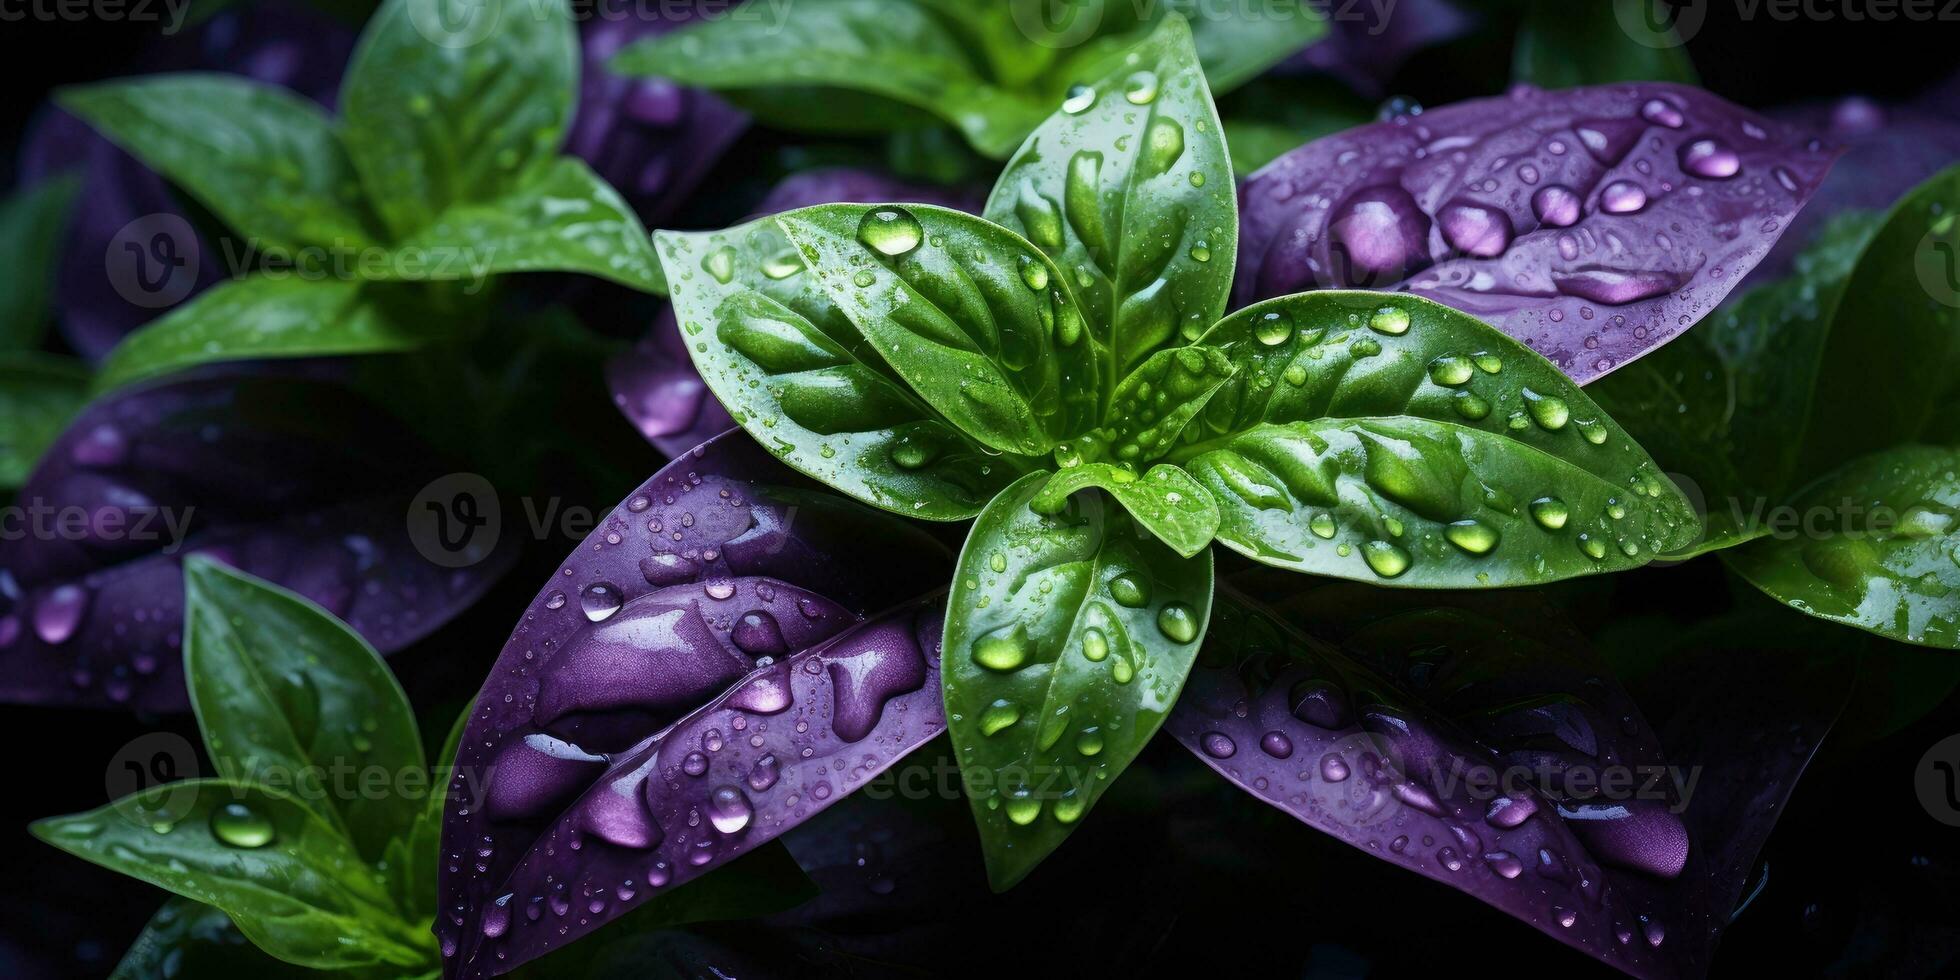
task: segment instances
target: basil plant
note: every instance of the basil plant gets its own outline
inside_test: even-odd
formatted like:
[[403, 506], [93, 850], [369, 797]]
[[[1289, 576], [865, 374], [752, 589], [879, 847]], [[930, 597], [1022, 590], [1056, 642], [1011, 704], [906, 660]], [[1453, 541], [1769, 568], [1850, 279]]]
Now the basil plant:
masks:
[[746, 431], [788, 465], [858, 500], [917, 519], [972, 522], [956, 566], [944, 620], [942, 681], [947, 723], [997, 889], [1017, 883], [1068, 835], [1154, 733], [1176, 701], [1212, 618], [1215, 544], [1277, 568], [1395, 587], [1470, 589], [1526, 585], [1635, 567], [1697, 539], [1701, 522], [1687, 498], [1628, 435], [1552, 362], [1481, 320], [1415, 295], [1334, 289], [1277, 296], [1225, 315], [1237, 256], [1239, 220], [1229, 153], [1189, 28], [1173, 15], [1094, 83], [1078, 86], [1007, 162], [980, 216], [919, 204], [832, 204], [789, 211], [724, 231], [654, 236], [686, 344], [705, 381]]

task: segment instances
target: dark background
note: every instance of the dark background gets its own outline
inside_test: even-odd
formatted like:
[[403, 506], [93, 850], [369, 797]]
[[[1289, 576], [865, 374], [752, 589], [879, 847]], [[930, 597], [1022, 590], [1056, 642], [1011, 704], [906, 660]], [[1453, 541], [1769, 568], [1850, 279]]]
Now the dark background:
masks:
[[[978, 881], [979, 854], [961, 802], [926, 805], [923, 820], [945, 820], [944, 873], [899, 881], [892, 922], [858, 921], [847, 926], [874, 935], [928, 914], [955, 917], [959, 928], [915, 962], [921, 974], [1350, 977], [1468, 970], [1592, 975], [1605, 969], [1469, 898], [1372, 860], [1237, 794], [1161, 737], [1081, 832], [1020, 889], [995, 898]], [[1960, 830], [1931, 820], [1914, 795], [1912, 768], [1933, 743], [1960, 731], [1960, 701], [1949, 697], [1936, 709], [1888, 735], [1833, 737], [1798, 788], [1764, 853], [1768, 883], [1727, 934], [1717, 961], [1718, 975], [1952, 976], [1960, 959]], [[94, 808], [104, 802], [104, 765], [129, 739], [162, 729], [196, 736], [188, 718], [151, 719], [8, 706], [0, 709], [0, 741], [16, 761], [0, 811], [0, 975], [18, 977], [104, 976], [160, 902], [162, 892], [67, 857], [28, 837], [23, 826], [36, 817]], [[1707, 88], [1754, 108], [1858, 94], [1900, 102], [1960, 72], [1960, 23], [1740, 20], [1735, 0], [1714, 0], [1689, 50]], [[21, 131], [54, 86], [122, 74], [156, 38], [156, 24], [54, 23], [0, 22], [0, 173], [10, 183]], [[393, 661], [426, 718], [453, 718], [499, 650], [513, 618], [572, 541], [537, 544], [516, 572], [460, 620]], [[1741, 602], [1716, 560], [1704, 560], [1577, 587], [1578, 624], [1604, 643], [1629, 619], [1675, 630]], [[1503, 91], [1509, 70], [1509, 32], [1495, 30], [1414, 59], [1390, 90], [1430, 104]], [[1927, 677], [1931, 697], [1950, 688], [1960, 654], [1886, 647], [1886, 669]], [[729, 176], [759, 175], [778, 167], [785, 136], [758, 129], [745, 138], [722, 167]], [[733, 947], [768, 945], [769, 929], [745, 924], [702, 931]], [[626, 488], [579, 487], [568, 502], [604, 508]], [[1855, 647], [1866, 641], [1839, 627], [1817, 624], [1814, 630]], [[663, 460], [647, 446], [639, 469], [651, 473]], [[602, 398], [596, 378], [566, 379]], [[1746, 677], [1732, 692], [1739, 701], [1752, 696]]]

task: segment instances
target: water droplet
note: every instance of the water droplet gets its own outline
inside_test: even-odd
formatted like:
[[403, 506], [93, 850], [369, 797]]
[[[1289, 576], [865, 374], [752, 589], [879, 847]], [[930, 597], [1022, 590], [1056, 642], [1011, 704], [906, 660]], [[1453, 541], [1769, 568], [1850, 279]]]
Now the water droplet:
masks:
[[1473, 376], [1474, 368], [1469, 358], [1461, 355], [1450, 354], [1437, 357], [1430, 363], [1429, 372], [1431, 378], [1436, 384], [1451, 387], [1455, 387], [1468, 383]]
[[1119, 684], [1127, 684], [1133, 679], [1135, 671], [1134, 666], [1126, 656], [1118, 655], [1112, 659], [1110, 669], [1112, 679]]
[[1364, 543], [1362, 548], [1364, 560], [1375, 573], [1385, 578], [1395, 578], [1406, 572], [1410, 565], [1410, 557], [1407, 552], [1391, 542], [1375, 540]]
[[1128, 608], [1141, 608], [1149, 602], [1149, 588], [1136, 573], [1126, 572], [1111, 579], [1107, 587], [1109, 592], [1116, 602]]
[[902, 208], [879, 208], [867, 212], [860, 221], [858, 237], [861, 242], [884, 255], [894, 257], [905, 255], [918, 247], [923, 237], [921, 225], [915, 217]]
[[780, 656], [787, 652], [788, 647], [776, 619], [767, 611], [755, 610], [742, 614], [731, 633], [731, 639], [737, 647], [752, 656]]
[[1075, 746], [1078, 753], [1087, 757], [1093, 757], [1101, 753], [1104, 747], [1104, 737], [1099, 728], [1095, 727], [1090, 727], [1079, 733], [1075, 742]]
[[1126, 100], [1135, 105], [1147, 105], [1155, 99], [1158, 93], [1158, 79], [1154, 73], [1147, 71], [1138, 71], [1127, 78], [1124, 92]]
[[1071, 824], [1079, 820], [1086, 809], [1086, 800], [1078, 791], [1070, 790], [1057, 799], [1052, 811], [1053, 816], [1056, 821], [1063, 824]]
[[1084, 630], [1083, 639], [1083, 652], [1085, 657], [1092, 662], [1101, 662], [1109, 655], [1109, 646], [1106, 636], [1099, 628], [1090, 627]]
[[1018, 623], [982, 636], [972, 644], [972, 659], [983, 668], [999, 671], [1011, 671], [1023, 665], [1031, 654], [1031, 644], [1024, 627]]
[[1519, 859], [1508, 852], [1499, 850], [1484, 854], [1484, 859], [1497, 874], [1508, 879], [1515, 879], [1522, 873], [1523, 865]]
[[1192, 245], [1188, 253], [1191, 259], [1200, 263], [1205, 263], [1209, 261], [1211, 253], [1207, 244], [1201, 240]]
[[599, 582], [587, 586], [580, 595], [581, 607], [587, 619], [592, 622], [601, 622], [616, 614], [623, 605], [623, 598], [618, 587], [606, 582]]
[[1580, 533], [1577, 539], [1578, 546], [1587, 555], [1596, 560], [1604, 559], [1606, 553], [1606, 546], [1603, 540], [1586, 533]]
[[1229, 758], [1235, 754], [1237, 746], [1233, 740], [1222, 732], [1212, 731], [1203, 734], [1200, 739], [1200, 743], [1206, 754], [1214, 758], [1221, 759]]
[[1576, 223], [1581, 215], [1581, 200], [1569, 187], [1557, 184], [1549, 184], [1535, 192], [1532, 198], [1533, 212], [1542, 224], [1552, 227], [1568, 227]]
[[1538, 524], [1549, 530], [1559, 530], [1565, 526], [1569, 518], [1569, 509], [1563, 501], [1555, 497], [1547, 496], [1535, 499], [1528, 505], [1531, 515]]
[[1290, 316], [1284, 311], [1277, 310], [1267, 312], [1256, 319], [1254, 325], [1254, 335], [1261, 344], [1268, 346], [1276, 346], [1284, 343], [1294, 335], [1295, 326]]
[[1312, 533], [1323, 539], [1331, 539], [1337, 531], [1336, 521], [1331, 514], [1323, 512], [1314, 515], [1309, 521], [1309, 527]]
[[1034, 822], [1041, 810], [1041, 801], [1031, 795], [1024, 789], [1009, 797], [1004, 810], [1010, 821], [1019, 826], [1026, 826]]
[[1522, 390], [1522, 395], [1526, 402], [1528, 411], [1539, 426], [1549, 431], [1562, 429], [1569, 419], [1569, 409], [1566, 403], [1560, 398], [1539, 393], [1528, 387]]
[[1370, 327], [1380, 333], [1399, 336], [1406, 333], [1410, 327], [1410, 316], [1406, 311], [1398, 307], [1382, 307], [1374, 313], [1369, 322]]
[[1643, 105], [1641, 112], [1642, 118], [1652, 123], [1672, 129], [1680, 129], [1685, 123], [1685, 119], [1679, 110], [1665, 101], [1658, 99], [1651, 99]]
[[1092, 87], [1078, 84], [1070, 86], [1066, 93], [1062, 106], [1063, 111], [1069, 114], [1079, 114], [1092, 107], [1096, 99], [1096, 92]]
[[747, 798], [737, 787], [725, 785], [716, 788], [711, 794], [707, 806], [707, 814], [711, 823], [717, 831], [723, 834], [734, 834], [746, 828], [753, 817], [753, 809]]
[[1453, 406], [1461, 417], [1474, 421], [1481, 420], [1488, 417], [1493, 408], [1488, 401], [1472, 391], [1458, 391], [1453, 399]]
[[747, 777], [748, 784], [755, 792], [763, 792], [773, 787], [780, 778], [780, 764], [773, 754], [766, 754], [756, 761]]
[[860, 269], [853, 277], [853, 281], [854, 285], [860, 288], [867, 288], [875, 284], [876, 280], [875, 274], [870, 269]]
[[992, 736], [1014, 725], [1020, 718], [1021, 712], [1018, 706], [1006, 699], [997, 699], [982, 712], [979, 721], [981, 732], [987, 736]]
[[1489, 553], [1498, 543], [1499, 535], [1496, 530], [1475, 520], [1465, 520], [1452, 523], [1445, 527], [1444, 532], [1446, 539], [1463, 550], [1475, 555], [1483, 555]]
[[785, 279], [801, 271], [804, 267], [802, 259], [794, 249], [787, 249], [763, 260], [761, 269], [765, 276], [772, 280], [780, 280]]
[[1181, 157], [1185, 147], [1184, 129], [1181, 125], [1168, 117], [1157, 117], [1150, 122], [1146, 135], [1146, 143], [1143, 160], [1148, 166], [1151, 173], [1164, 173], [1174, 166]]
[[1680, 165], [1686, 173], [1706, 179], [1729, 179], [1739, 173], [1741, 168], [1739, 156], [1734, 151], [1718, 140], [1711, 138], [1693, 140], [1681, 149], [1680, 156]]
[[725, 284], [730, 282], [733, 275], [736, 256], [736, 250], [731, 246], [725, 245], [712, 251], [702, 260], [701, 267], [720, 283]]
[[1487, 258], [1501, 255], [1509, 245], [1512, 237], [1512, 230], [1509, 218], [1501, 209], [1465, 202], [1454, 202], [1443, 209], [1438, 219], [1446, 241], [1458, 252], [1475, 257]]
[[1499, 374], [1503, 368], [1503, 362], [1498, 355], [1488, 352], [1478, 352], [1471, 355], [1473, 361], [1479, 369], [1488, 374]]
[[1335, 753], [1327, 753], [1320, 761], [1320, 771], [1323, 779], [1328, 782], [1335, 783], [1343, 782], [1352, 774], [1345, 760]]
[[1601, 191], [1600, 206], [1605, 212], [1612, 214], [1629, 214], [1636, 213], [1644, 209], [1648, 202], [1647, 194], [1639, 185], [1623, 180], [1611, 183]]
[[1270, 730], [1262, 735], [1260, 743], [1262, 751], [1275, 758], [1284, 759], [1290, 757], [1294, 750], [1294, 745], [1291, 739], [1284, 732], [1277, 730]]
[[1188, 644], [1196, 639], [1198, 631], [1198, 622], [1194, 611], [1184, 603], [1173, 602], [1165, 605], [1158, 613], [1157, 624], [1160, 630], [1166, 637], [1179, 644]]
[[221, 842], [229, 846], [242, 849], [257, 849], [270, 844], [274, 837], [274, 828], [270, 820], [246, 804], [236, 802], [226, 804], [213, 812], [210, 818], [210, 828], [214, 836]]
[[1023, 282], [1030, 290], [1038, 292], [1045, 290], [1050, 282], [1050, 276], [1046, 265], [1037, 258], [1030, 256], [1022, 256], [1020, 260], [1020, 274]]
[[89, 605], [90, 594], [84, 587], [74, 584], [65, 584], [57, 587], [41, 598], [35, 606], [32, 617], [33, 631], [42, 641], [51, 645], [59, 645], [70, 639], [78, 630]]

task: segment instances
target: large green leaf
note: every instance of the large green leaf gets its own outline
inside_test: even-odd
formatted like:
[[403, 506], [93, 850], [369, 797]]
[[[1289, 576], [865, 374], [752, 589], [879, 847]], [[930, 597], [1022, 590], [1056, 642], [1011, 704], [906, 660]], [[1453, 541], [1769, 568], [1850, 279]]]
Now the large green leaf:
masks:
[[1275, 566], [1399, 586], [1453, 588], [1528, 584], [1638, 565], [1694, 539], [1700, 524], [1689, 503], [1640, 447], [1549, 361], [1486, 324], [1449, 308], [1418, 298], [1365, 292], [1321, 291], [1269, 300], [1233, 314], [1206, 335], [1237, 367], [1167, 458], [1188, 468], [1217, 498], [1224, 516], [1218, 538], [1236, 550]]
[[462, 280], [479, 283], [487, 276], [509, 272], [566, 271], [598, 276], [649, 292], [664, 288], [651, 240], [635, 213], [618, 193], [579, 159], [561, 158], [543, 168], [519, 187], [492, 201], [456, 205], [438, 215], [432, 224], [394, 246], [392, 261], [383, 264], [378, 278], [412, 280]]
[[277, 276], [261, 274], [221, 284], [125, 338], [105, 357], [95, 382], [95, 391], [104, 391], [139, 380], [214, 362], [246, 359], [305, 357], [401, 351], [421, 346], [430, 336], [407, 325], [381, 305], [358, 282], [336, 279], [314, 280], [289, 274]]
[[397, 238], [422, 230], [452, 205], [490, 202], [517, 188], [556, 157], [574, 107], [579, 61], [576, 32], [564, 0], [483, 3], [476, 0], [386, 0], [370, 21], [351, 60], [341, 93], [345, 143], [373, 205]]
[[1532, 0], [1521, 24], [1513, 53], [1513, 79], [1550, 89], [1635, 81], [1656, 81], [1698, 85], [1699, 79], [1683, 43], [1672, 25], [1655, 25], [1651, 0], [1592, 0], [1574, 3], [1569, 0]]
[[970, 519], [1021, 470], [1014, 461], [983, 449], [908, 390], [832, 301], [772, 218], [724, 231], [698, 234], [662, 233], [657, 243], [668, 272], [676, 315], [695, 364], [724, 406], [762, 445], [795, 468], [851, 496], [904, 515], [936, 520]]
[[86, 400], [89, 373], [84, 363], [68, 358], [28, 351], [0, 352], [0, 489], [18, 488], [27, 478], [48, 446], [57, 438]]
[[986, 217], [1027, 237], [1069, 274], [1097, 335], [1113, 351], [1110, 384], [1164, 345], [1193, 340], [1223, 314], [1235, 266], [1238, 226], [1235, 187], [1222, 129], [1184, 19], [1168, 16], [1146, 41], [1115, 62], [1109, 72], [1078, 91], [1029, 138], [999, 177], [985, 211]]
[[1038, 456], [1094, 424], [1100, 407], [1100, 352], [1067, 280], [1051, 261], [1018, 235], [969, 214], [931, 206], [835, 204], [787, 212], [776, 219], [832, 301], [919, 396], [974, 439], [996, 450]]
[[1723, 553], [1731, 566], [1766, 593], [1810, 615], [1850, 625], [1908, 643], [1960, 650], [1960, 448], [1905, 446], [1862, 457], [1804, 491], [1792, 500], [1796, 520], [1749, 544]]
[[31, 828], [37, 837], [78, 857], [225, 911], [256, 946], [287, 962], [327, 970], [383, 964], [410, 968], [431, 966], [435, 951], [424, 932], [401, 921], [374, 869], [363, 862], [341, 830], [290, 796], [270, 789], [212, 778], [163, 784], [90, 812], [38, 821]]
[[1063, 840], [1154, 733], [1181, 690], [1208, 621], [1213, 586], [1211, 553], [1184, 558], [1140, 533], [1122, 513], [1091, 493], [1072, 497], [1059, 513], [1044, 516], [1029, 508], [1049, 476], [1030, 473], [1002, 492], [976, 520], [960, 558], [946, 618], [942, 667], [948, 727], [979, 828], [991, 883], [1000, 890], [1015, 884]]
[[234, 75], [185, 73], [156, 75], [65, 90], [58, 101], [125, 150], [175, 183], [235, 230], [254, 239], [258, 248], [299, 249], [308, 246], [355, 249], [368, 245], [375, 237], [364, 210], [360, 183], [327, 114], [315, 103], [285, 90]]
[[0, 201], [0, 352], [39, 347], [49, 320], [48, 300], [73, 199], [80, 182], [71, 175], [43, 180]]
[[220, 775], [228, 780], [282, 788], [346, 829], [358, 852], [371, 863], [381, 860], [391, 839], [408, 832], [427, 797], [427, 764], [406, 695], [378, 654], [366, 641], [312, 602], [205, 557], [193, 556], [184, 563], [185, 591], [184, 656], [191, 700], [205, 744]]

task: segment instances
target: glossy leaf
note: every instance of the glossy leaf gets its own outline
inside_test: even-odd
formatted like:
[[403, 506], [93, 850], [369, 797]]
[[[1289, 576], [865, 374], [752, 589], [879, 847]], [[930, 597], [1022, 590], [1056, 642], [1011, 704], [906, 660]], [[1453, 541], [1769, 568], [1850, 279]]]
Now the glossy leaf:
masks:
[[574, 551], [532, 602], [477, 698], [457, 759], [443, 835], [440, 905], [462, 917], [437, 920], [451, 976], [494, 975], [553, 949], [759, 845], [850, 791], [943, 728], [936, 683], [939, 598], [917, 598], [946, 582], [946, 551], [895, 518], [810, 488], [740, 433], [729, 433], [682, 456], [635, 491]]
[[[1705, 976], [1715, 941], [1729, 923], [1757, 851], [1842, 700], [1843, 686], [1818, 693], [1809, 677], [1759, 676], [1732, 665], [1775, 674], [1760, 658], [1713, 659], [1688, 690], [1690, 709], [1675, 712], [1664, 744], [1618, 684], [1577, 643], [1539, 640], [1472, 611], [1415, 609], [1359, 625], [1340, 650], [1302, 634], [1271, 613], [1230, 595], [1222, 598], [1206, 651], [1166, 728], [1200, 759], [1253, 796], [1369, 855], [1458, 890], [1636, 978]], [[1738, 685], [1754, 680], [1747, 706], [1735, 704]]]
[[1223, 512], [1219, 540], [1266, 564], [1387, 585], [1470, 588], [1524, 584], [1632, 567], [1693, 540], [1700, 525], [1688, 502], [1644, 452], [1574, 384], [1543, 358], [1477, 320], [1430, 301], [1329, 290], [1258, 303], [1221, 321], [1204, 339], [1224, 352], [1237, 368], [1170, 456], [1213, 492]]
[[1129, 466], [1157, 459], [1167, 453], [1219, 390], [1230, 380], [1237, 368], [1230, 358], [1212, 346], [1190, 346], [1157, 352], [1123, 379], [1116, 388], [1102, 425], [1078, 444], [1058, 448], [1058, 459], [1076, 454], [1111, 455]]
[[86, 401], [89, 373], [84, 365], [70, 359], [33, 352], [0, 352], [0, 488], [15, 488], [25, 482], [36, 463]]
[[426, 228], [453, 205], [489, 202], [516, 188], [555, 159], [574, 109], [579, 59], [576, 33], [564, 0], [541, 0], [519, 8], [485, 7], [468, 0], [386, 0], [368, 23], [349, 66], [340, 96], [345, 144], [375, 210], [398, 238]]
[[427, 966], [430, 952], [417, 929], [402, 921], [372, 868], [365, 865], [340, 830], [292, 797], [269, 789], [210, 778], [163, 784], [91, 812], [37, 821], [31, 828], [37, 837], [74, 855], [224, 911], [255, 945], [290, 963], [318, 968], [342, 969], [383, 964], [411, 968]]
[[413, 325], [399, 321], [359, 282], [259, 274], [217, 285], [189, 303], [129, 335], [104, 358], [92, 388], [101, 393], [139, 381], [207, 364], [248, 359], [308, 357], [405, 351], [421, 346], [431, 336]]
[[380, 863], [389, 843], [412, 825], [421, 799], [400, 790], [406, 779], [419, 786], [427, 765], [405, 693], [371, 645], [311, 601], [198, 555], [186, 560], [184, 645], [191, 700], [205, 745], [221, 777], [236, 782], [283, 786], [345, 832], [366, 862]]
[[566, 271], [597, 276], [652, 293], [666, 289], [648, 234], [623, 198], [579, 160], [563, 158], [541, 166], [528, 180], [508, 193], [485, 202], [460, 204], [440, 213], [429, 226], [399, 242], [376, 278], [415, 280], [465, 280], [479, 285], [486, 276], [513, 272]]
[[1798, 526], [1780, 529], [1724, 556], [1733, 567], [1769, 595], [1810, 615], [1862, 628], [1903, 642], [1960, 650], [1960, 449], [1906, 445], [1857, 460], [1795, 496], [1791, 505], [1800, 518]]
[[1001, 173], [984, 212], [987, 218], [1018, 233], [1042, 249], [1069, 275], [1097, 338], [1114, 354], [1109, 385], [1163, 346], [1193, 340], [1224, 313], [1236, 257], [1238, 217], [1231, 166], [1218, 117], [1184, 19], [1168, 16], [1149, 38], [1076, 93], [1033, 134]]
[[259, 247], [294, 250], [312, 246], [354, 250], [371, 244], [373, 235], [361, 199], [359, 181], [329, 117], [316, 103], [280, 88], [231, 75], [181, 72], [106, 83], [64, 91], [61, 106], [83, 118], [109, 139], [181, 187], [237, 231], [258, 241]]
[[1139, 477], [1135, 471], [1115, 464], [1096, 462], [1063, 469], [1043, 484], [1029, 506], [1040, 515], [1063, 514], [1070, 496], [1090, 487], [1102, 489], [1147, 531], [1186, 559], [1205, 549], [1213, 539], [1222, 517], [1213, 495], [1181, 468], [1160, 464]]
[[67, 175], [43, 180], [0, 201], [0, 267], [9, 271], [0, 278], [0, 353], [39, 347], [49, 319], [49, 298], [56, 274], [63, 238], [80, 181]]
[[1043, 455], [1063, 439], [1086, 430], [1095, 420], [1103, 389], [1099, 345], [1063, 272], [1020, 236], [968, 214], [926, 205], [836, 205], [813, 207], [778, 216], [776, 220], [832, 302], [919, 396], [971, 437], [994, 449], [1026, 455]]
[[793, 467], [859, 499], [896, 512], [927, 519], [950, 520], [972, 517], [1015, 472], [1010, 464], [982, 448], [911, 392], [838, 308], [773, 218], [720, 232], [694, 234], [662, 233], [659, 239], [684, 343], [703, 379], [733, 417], [762, 444]]
[[1187, 559], [1145, 536], [1097, 495], [1072, 497], [1058, 514], [1039, 515], [1030, 507], [1049, 479], [1045, 474], [1029, 474], [1003, 491], [976, 520], [961, 555], [946, 616], [944, 653], [946, 719], [996, 891], [1016, 884], [1064, 840], [1151, 737], [1178, 696], [1205, 631], [1212, 600], [1212, 560], [1209, 550]]
[[1234, 296], [1237, 303], [1314, 288], [1395, 288], [1437, 300], [1484, 320], [1538, 350], [1581, 384], [1606, 374], [1672, 338], [1714, 308], [1767, 251], [1822, 178], [1836, 152], [1802, 131], [1764, 119], [1696, 89], [1650, 82], [1548, 92], [1522, 88], [1505, 97], [1467, 101], [1317, 139], [1249, 178], [1241, 195], [1240, 262]]
[[1590, 3], [1569, 3], [1558, 0], [1534, 0], [1528, 6], [1513, 49], [1513, 78], [1548, 90], [1621, 82], [1656, 81], [1695, 85], [1699, 80], [1684, 43], [1671, 22], [1658, 23], [1641, 5], [1645, 0], [1602, 0]]
[[121, 958], [109, 980], [153, 980], [170, 976], [228, 978], [254, 977], [269, 980], [318, 979], [319, 974], [275, 959], [252, 945], [221, 909], [184, 898], [172, 897], [165, 902]]

